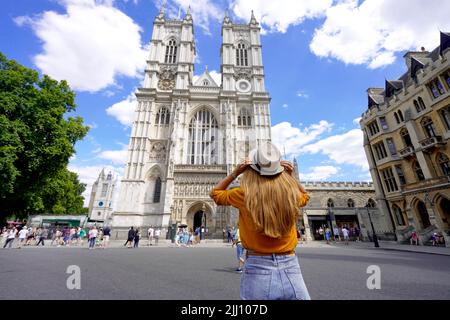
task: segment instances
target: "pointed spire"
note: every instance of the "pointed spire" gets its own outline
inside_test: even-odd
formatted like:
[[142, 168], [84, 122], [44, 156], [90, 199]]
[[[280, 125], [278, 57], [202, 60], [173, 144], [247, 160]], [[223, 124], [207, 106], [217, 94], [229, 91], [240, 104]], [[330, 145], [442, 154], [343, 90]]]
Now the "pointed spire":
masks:
[[229, 16], [229, 12], [228, 7], [225, 12], [224, 21], [223, 19], [223, 24], [229, 25], [230, 23], [231, 25], [231, 20]]
[[105, 171], [104, 173], [105, 169], [103, 168], [99, 176], [99, 179], [104, 179], [105, 177]]
[[189, 4], [187, 11], [186, 12], [186, 16], [185, 16], [183, 21], [190, 22], [192, 22], [192, 19], [191, 8]]
[[252, 9], [251, 12], [251, 17], [250, 24], [253, 25], [258, 25], [258, 23], [254, 15], [254, 11]]
[[205, 65], [205, 72], [208, 72], [208, 65]]
[[157, 17], [157, 20], [164, 20], [165, 12], [166, 0], [163, 0], [161, 3], [161, 5], [159, 13]]

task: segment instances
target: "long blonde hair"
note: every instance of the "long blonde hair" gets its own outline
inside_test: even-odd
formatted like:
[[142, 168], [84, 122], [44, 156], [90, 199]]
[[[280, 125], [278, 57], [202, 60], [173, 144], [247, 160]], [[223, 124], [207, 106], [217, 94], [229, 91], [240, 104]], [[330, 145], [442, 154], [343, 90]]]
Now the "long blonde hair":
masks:
[[245, 195], [244, 199], [246, 207], [249, 211], [258, 231], [272, 238], [279, 238], [288, 234], [296, 223], [299, 214], [300, 204], [300, 191], [298, 181], [285, 171], [276, 176], [261, 176], [255, 171], [249, 168], [244, 173], [241, 179], [241, 186]]

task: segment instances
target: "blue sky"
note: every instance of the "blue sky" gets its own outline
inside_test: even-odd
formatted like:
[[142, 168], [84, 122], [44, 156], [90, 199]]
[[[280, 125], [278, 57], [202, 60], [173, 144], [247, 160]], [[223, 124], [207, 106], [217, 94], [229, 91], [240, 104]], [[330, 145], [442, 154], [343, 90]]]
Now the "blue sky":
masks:
[[[273, 140], [286, 152], [289, 159], [297, 156], [302, 180], [365, 181], [370, 180], [362, 144], [362, 137], [357, 120], [367, 107], [367, 87], [383, 87], [385, 79], [397, 79], [405, 70], [403, 56], [406, 50], [416, 50], [423, 46], [430, 50], [438, 45], [439, 29], [450, 31], [450, 2], [445, 0], [429, 0], [425, 7], [422, 0], [275, 0], [167, 0], [165, 12], [172, 17], [183, 16], [189, 4], [193, 13], [197, 53], [195, 74], [200, 76], [206, 64], [214, 76], [219, 77], [220, 67], [221, 22], [227, 7], [233, 22], [245, 23], [249, 21], [252, 8], [263, 29], [262, 42], [267, 88], [271, 96], [271, 118]], [[82, 116], [91, 129], [87, 137], [76, 145], [77, 154], [70, 160], [70, 169], [79, 173], [81, 180], [91, 185], [103, 166], [122, 174], [130, 130], [130, 119], [134, 105], [133, 91], [141, 85], [147, 54], [146, 48], [151, 36], [153, 19], [158, 13], [161, 1], [143, 0], [3, 0], [0, 15], [0, 50], [9, 58], [58, 79], [66, 79], [76, 92], [77, 114]]]

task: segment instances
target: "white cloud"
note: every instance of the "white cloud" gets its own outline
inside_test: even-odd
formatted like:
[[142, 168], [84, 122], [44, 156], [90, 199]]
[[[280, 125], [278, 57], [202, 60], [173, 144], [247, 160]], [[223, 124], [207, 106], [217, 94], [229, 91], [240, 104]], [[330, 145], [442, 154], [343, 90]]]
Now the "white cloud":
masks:
[[364, 170], [368, 170], [368, 161], [367, 161], [363, 146], [363, 135], [362, 131], [358, 129], [354, 129], [343, 134], [331, 136], [312, 144], [309, 144], [302, 148], [302, 152], [314, 154], [321, 153], [327, 156], [338, 164], [348, 164], [357, 166]]
[[127, 157], [128, 150], [127, 145], [124, 145], [122, 149], [120, 150], [107, 150], [99, 152], [97, 155], [98, 158], [111, 161], [114, 165], [125, 165]]
[[111, 116], [115, 118], [122, 124], [126, 126], [131, 126], [133, 122], [134, 114], [135, 108], [136, 110], [136, 105], [137, 101], [133, 92], [124, 100], [118, 102], [114, 104], [110, 107], [106, 109], [106, 113]]
[[251, 10], [253, 10], [256, 18], [263, 28], [267, 28], [271, 32], [286, 32], [289, 26], [301, 24], [306, 19], [318, 18], [324, 15], [326, 11], [332, 4], [333, 0], [286, 0], [278, 1], [256, 0], [233, 0], [230, 6], [236, 16], [243, 19], [247, 22], [250, 20], [251, 14]]
[[60, 0], [59, 3], [64, 6], [67, 12], [62, 14], [52, 11], [46, 11], [34, 18], [24, 17], [15, 17], [15, 22], [20, 26], [26, 24], [30, 25], [37, 36], [43, 42], [43, 51], [34, 58], [34, 62], [41, 71], [58, 80], [66, 79], [72, 88], [81, 91], [95, 92], [115, 84], [116, 76], [138, 77], [145, 67], [145, 62], [148, 54], [141, 44], [141, 28], [128, 16], [113, 6], [113, 1], [77, 0]]
[[286, 155], [297, 155], [302, 151], [302, 147], [310, 143], [316, 139], [322, 134], [330, 131], [333, 126], [334, 125], [326, 121], [322, 120], [318, 124], [314, 124], [304, 129], [293, 127], [291, 123], [287, 122], [283, 122], [276, 125], [271, 128], [272, 132], [272, 141], [283, 153], [286, 149]]
[[[167, 13], [170, 18], [178, 18], [179, 13], [181, 18], [183, 18], [189, 6], [191, 7], [191, 11], [192, 17], [196, 27], [203, 29], [204, 33], [210, 35], [210, 23], [213, 21], [222, 21], [224, 14], [224, 10], [219, 7], [209, 0], [171, 0], [166, 6]], [[155, 3], [158, 9], [161, 7], [161, 1], [156, 0]]]
[[339, 167], [329, 166], [316, 166], [318, 167], [313, 167], [311, 171], [307, 173], [304, 173], [300, 172], [300, 178], [301, 180], [312, 181], [319, 181], [328, 179], [333, 176], [337, 174], [340, 170], [340, 168]]
[[354, 124], [359, 127], [360, 126], [360, 122], [362, 118], [363, 117], [358, 117], [357, 119], [356, 117], [353, 121], [353, 125]]
[[341, 0], [327, 10], [325, 23], [315, 31], [314, 37], [310, 45], [312, 52], [318, 56], [327, 58], [331, 57], [339, 60], [347, 64], [364, 64], [373, 69], [388, 65], [395, 62], [395, 53], [406, 50], [417, 50], [423, 46], [430, 50], [434, 49], [439, 43], [439, 30], [450, 30], [450, 21], [448, 13], [450, 12], [450, 1], [444, 0], [428, 0], [424, 6], [424, 0], [367, 0], [363, 2], [356, 0]]
[[286, 109], [287, 107], [288, 109], [288, 103], [287, 105], [286, 103], [281, 106]]
[[304, 91], [298, 91], [297, 94], [298, 97], [308, 99], [309, 97], [309, 95]]

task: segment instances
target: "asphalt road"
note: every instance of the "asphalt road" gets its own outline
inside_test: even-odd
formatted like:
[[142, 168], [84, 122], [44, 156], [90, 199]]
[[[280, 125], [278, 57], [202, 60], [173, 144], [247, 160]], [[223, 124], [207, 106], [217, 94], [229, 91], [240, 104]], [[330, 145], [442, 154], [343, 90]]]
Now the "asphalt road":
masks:
[[[153, 247], [134, 249], [118, 248], [89, 250], [85, 248], [40, 248], [4, 249], [0, 250], [0, 299], [147, 299], [182, 300], [239, 299], [239, 287], [240, 275], [234, 272], [235, 267], [235, 251], [230, 248], [186, 248]], [[298, 255], [304, 278], [312, 299], [450, 299], [450, 256], [353, 248], [332, 247], [328, 248], [298, 248]], [[381, 271], [381, 290], [368, 290], [366, 286], [367, 279], [370, 275], [366, 273], [369, 265], [378, 265]], [[69, 265], [78, 265], [81, 271], [81, 290], [68, 290], [66, 284], [69, 276], [66, 272]]]

